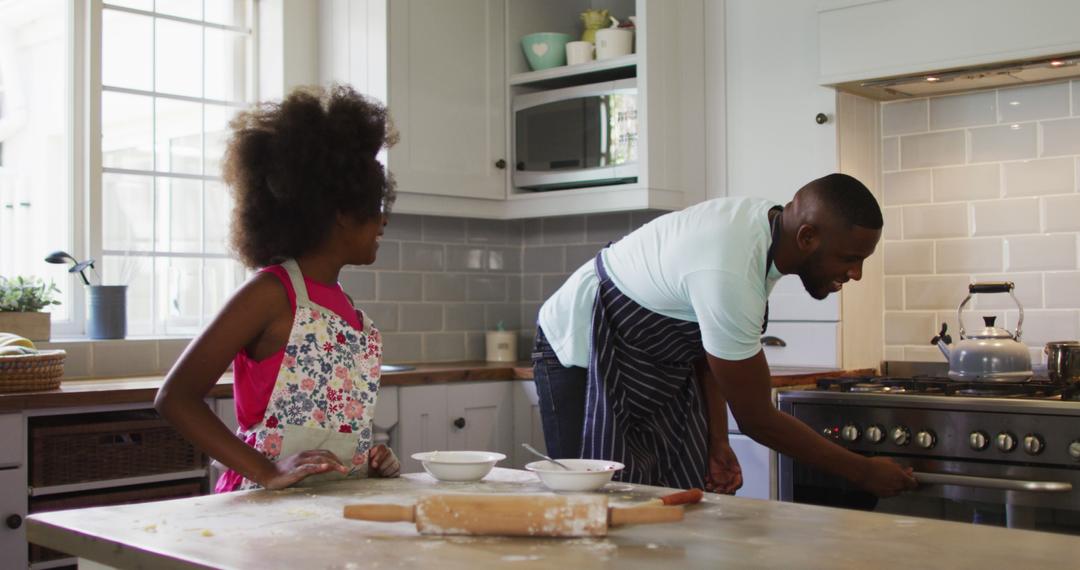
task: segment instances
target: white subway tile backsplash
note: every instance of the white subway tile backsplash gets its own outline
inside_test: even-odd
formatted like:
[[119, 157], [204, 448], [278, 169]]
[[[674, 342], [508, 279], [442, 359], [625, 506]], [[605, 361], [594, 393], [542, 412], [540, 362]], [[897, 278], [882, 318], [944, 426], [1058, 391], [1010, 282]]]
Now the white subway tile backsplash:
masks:
[[903, 310], [903, 283], [904, 279], [901, 277], [884, 277], [884, 306], [886, 310]]
[[933, 202], [948, 202], [953, 201], [991, 199], [1000, 197], [1000, 187], [999, 166], [995, 164], [982, 164], [978, 165], [938, 168], [933, 169]]
[[919, 100], [886, 103], [882, 105], [882, 132], [884, 136], [917, 132], [925, 132], [928, 128], [928, 101], [924, 98]]
[[[1013, 281], [1014, 293], [1028, 314], [1025, 336], [1035, 362], [1041, 360], [1040, 347], [1047, 339], [1080, 338], [1080, 84], [1079, 80], [882, 104], [882, 174], [884, 229], [885, 358], [940, 362], [945, 359], [928, 342], [943, 321], [957, 334], [956, 308], [967, 294], [968, 282]], [[981, 316], [998, 316], [998, 326], [1014, 328], [1019, 312], [1010, 296], [997, 294], [975, 295], [963, 317], [970, 330], [982, 326]]]
[[899, 242], [884, 242], [884, 275], [932, 274], [934, 267], [933, 254], [933, 241], [903, 241]]
[[950, 96], [936, 97], [929, 100], [930, 124], [930, 130], [937, 130], [980, 125], [991, 125], [997, 123], [996, 100], [995, 92], [991, 91]]
[[[1021, 340], [1030, 347], [1035, 348], [1043, 346], [1048, 342], [1067, 340], [1075, 340], [1080, 338], [1080, 311], [1074, 310], [1039, 310], [1035, 311], [1025, 311]], [[1010, 315], [1009, 324], [1010, 331], [1015, 327], [1016, 318]]]
[[914, 239], [964, 237], [968, 236], [968, 216], [967, 205], [960, 203], [926, 206], [910, 206], [904, 207], [903, 216], [903, 233], [904, 239]]
[[1027, 159], [1035, 158], [1037, 149], [1037, 129], [1035, 123], [1014, 123], [999, 126], [976, 128], [970, 129], [970, 162], [984, 162]]
[[932, 193], [932, 170], [923, 170], [891, 172], [883, 174], [884, 200], [884, 206], [927, 203], [931, 201]]
[[1008, 197], [1070, 193], [1074, 191], [1075, 184], [1074, 161], [1072, 157], [1010, 162], [1002, 164], [1005, 194]]
[[969, 281], [967, 276], [910, 276], [905, 278], [905, 310], [946, 310], [957, 306], [956, 298], [958, 293], [966, 292]]
[[1040, 230], [1039, 213], [1039, 203], [1037, 198], [1023, 198], [1019, 199], [983, 201], [972, 203], [972, 222], [973, 236], [1009, 235], [1032, 233], [1036, 233]]
[[882, 144], [882, 165], [883, 171], [893, 171], [899, 169], [899, 141], [897, 137], [888, 137], [883, 139]]
[[1050, 272], [1045, 274], [1045, 290], [1046, 300], [1045, 307], [1050, 308], [1065, 308], [1080, 309], [1080, 272]]
[[896, 345], [915, 344], [927, 344], [936, 331], [934, 313], [930, 312], [894, 312], [886, 311], [884, 315], [885, 337], [886, 344]]
[[1006, 237], [1007, 271], [1029, 271], [1072, 270], [1077, 268], [1076, 233], [1065, 233], [1063, 234], [1049, 234], [1033, 236]]
[[984, 239], [957, 239], [936, 241], [935, 264], [936, 273], [967, 273], [1001, 271], [1003, 267], [1003, 241], [999, 238], [988, 238]]
[[1006, 123], [1069, 116], [1069, 86], [1067, 82], [1060, 82], [1040, 85], [1032, 85], [998, 90], [998, 108], [999, 122]]
[[1052, 121], [1044, 121], [1040, 123], [1042, 134], [1042, 156], [1072, 155], [1080, 154], [1080, 119], [1065, 119]]
[[942, 166], [963, 164], [965, 160], [965, 133], [961, 130], [901, 136], [901, 168], [905, 169]]
[[902, 208], [896, 207], [892, 208], [887, 207], [883, 208], [884, 225], [882, 238], [886, 240], [892, 240], [901, 239], [902, 235]]
[[1055, 196], [1043, 198], [1045, 231], [1049, 232], [1070, 231], [1080, 231], [1080, 195], [1073, 195]]
[[940, 350], [931, 346], [903, 346], [904, 354], [904, 360], [915, 362], [943, 362], [946, 360]]
[[[1013, 293], [1025, 309], [1032, 308], [1041, 308], [1043, 304], [1043, 284], [1042, 273], [1011, 273], [1007, 274], [981, 274], [974, 277], [974, 282], [994, 282], [1009, 281], [1014, 283]], [[983, 310], [1016, 309], [1016, 304], [1008, 294], [979, 294], [974, 297], [972, 305], [976, 309]]]
[[904, 361], [904, 350], [902, 346], [886, 346], [884, 350], [884, 357], [886, 361]]

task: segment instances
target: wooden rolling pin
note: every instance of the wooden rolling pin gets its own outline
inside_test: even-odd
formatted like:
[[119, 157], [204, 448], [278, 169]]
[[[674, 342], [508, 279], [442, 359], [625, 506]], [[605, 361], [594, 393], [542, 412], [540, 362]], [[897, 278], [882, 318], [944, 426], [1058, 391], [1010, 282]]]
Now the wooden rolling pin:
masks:
[[691, 488], [691, 489], [674, 493], [661, 497], [648, 500], [635, 505], [630, 508], [642, 508], [652, 506], [670, 506], [691, 504], [695, 504], [701, 501], [703, 497], [703, 491], [698, 488]]
[[605, 536], [609, 526], [671, 522], [682, 521], [684, 512], [682, 506], [670, 506], [623, 508], [608, 508], [608, 497], [593, 495], [564, 496], [521, 495], [431, 495], [420, 498], [414, 506], [382, 504], [365, 504], [347, 505], [344, 509], [344, 518], [386, 522], [415, 522], [418, 533], [432, 535], [485, 535], [583, 537]]

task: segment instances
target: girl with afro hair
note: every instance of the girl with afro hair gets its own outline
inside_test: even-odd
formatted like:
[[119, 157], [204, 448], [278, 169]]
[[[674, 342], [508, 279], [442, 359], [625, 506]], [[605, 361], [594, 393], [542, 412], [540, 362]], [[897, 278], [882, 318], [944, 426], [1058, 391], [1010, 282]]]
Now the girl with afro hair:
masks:
[[[264, 487], [276, 490], [304, 481], [368, 476], [397, 476], [400, 462], [385, 445], [372, 446], [372, 426], [379, 384], [382, 349], [380, 334], [370, 319], [354, 306], [337, 281], [343, 266], [373, 264], [395, 194], [393, 180], [375, 156], [396, 139], [384, 106], [344, 85], [329, 89], [301, 88], [280, 102], [262, 103], [233, 119], [223, 170], [235, 202], [231, 226], [231, 244], [242, 263], [258, 271], [235, 293], [205, 330], [191, 343], [169, 373], [155, 400], [155, 408], [194, 444], [229, 469], [217, 483], [217, 492]], [[234, 436], [205, 404], [206, 396], [232, 362], [235, 404], [239, 428]]]

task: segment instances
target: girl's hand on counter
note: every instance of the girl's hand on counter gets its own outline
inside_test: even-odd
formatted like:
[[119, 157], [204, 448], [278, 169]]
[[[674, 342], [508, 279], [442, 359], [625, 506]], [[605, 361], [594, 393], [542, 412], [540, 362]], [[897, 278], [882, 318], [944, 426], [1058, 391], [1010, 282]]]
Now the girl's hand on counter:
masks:
[[369, 463], [371, 472], [374, 476], [389, 478], [400, 476], [400, 463], [392, 450], [385, 445], [381, 444], [372, 448], [369, 452]]
[[331, 451], [317, 449], [300, 452], [273, 463], [274, 471], [267, 477], [256, 482], [268, 489], [281, 489], [292, 485], [312, 475], [334, 471], [347, 473], [347, 469]]

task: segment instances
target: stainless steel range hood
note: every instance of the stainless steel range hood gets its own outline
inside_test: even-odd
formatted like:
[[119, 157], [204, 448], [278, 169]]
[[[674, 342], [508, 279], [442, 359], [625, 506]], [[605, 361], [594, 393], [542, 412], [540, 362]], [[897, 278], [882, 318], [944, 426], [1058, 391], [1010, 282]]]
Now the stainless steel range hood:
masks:
[[1027, 84], [1048, 82], [1080, 77], [1080, 53], [1071, 53], [1036, 60], [1012, 61], [967, 68], [943, 70], [912, 75], [836, 84], [837, 89], [873, 99], [885, 101], [919, 97], [933, 96], [984, 89], [999, 88]]

